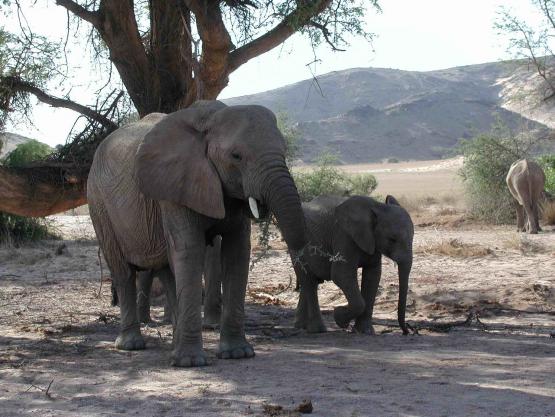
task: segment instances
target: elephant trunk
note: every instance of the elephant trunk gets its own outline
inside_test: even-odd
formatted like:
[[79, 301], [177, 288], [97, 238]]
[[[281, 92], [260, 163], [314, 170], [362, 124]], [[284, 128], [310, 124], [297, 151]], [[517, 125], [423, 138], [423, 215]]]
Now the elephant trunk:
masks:
[[275, 165], [262, 176], [261, 196], [263, 201], [274, 215], [277, 221], [278, 226], [293, 257], [306, 245], [305, 230], [305, 224], [304, 215], [302, 210], [300, 198], [292, 177], [284, 162]]
[[398, 321], [399, 325], [402, 330], [404, 335], [407, 335], [409, 332], [408, 327], [405, 321], [405, 316], [407, 300], [408, 290], [409, 276], [411, 271], [412, 265], [412, 256], [409, 260], [398, 263], [399, 287], [398, 312]]

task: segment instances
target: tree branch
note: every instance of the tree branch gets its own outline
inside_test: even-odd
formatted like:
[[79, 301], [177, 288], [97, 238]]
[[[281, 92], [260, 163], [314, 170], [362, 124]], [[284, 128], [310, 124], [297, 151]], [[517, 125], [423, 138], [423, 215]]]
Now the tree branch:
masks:
[[284, 17], [283, 21], [281, 22], [272, 29], [263, 35], [237, 49], [230, 54], [230, 73], [251, 59], [268, 51], [281, 44], [292, 35], [300, 28], [310, 23], [311, 19], [321, 13], [331, 4], [332, 0], [313, 0], [305, 2], [299, 2], [297, 8], [292, 12]]
[[333, 51], [344, 52], [345, 50], [346, 49], [341, 49], [336, 46], [332, 41], [330, 38], [331, 34], [328, 28], [324, 25], [314, 21], [309, 21], [308, 25], [320, 30], [322, 33], [326, 42], [331, 47]]
[[50, 181], [34, 178], [33, 169], [26, 169], [15, 170], [0, 166], [0, 211], [23, 216], [38, 217], [59, 213], [87, 203], [85, 186], [86, 178], [74, 185], [65, 180], [60, 185], [61, 178]]
[[78, 17], [92, 24], [93, 26], [98, 27], [100, 24], [100, 19], [98, 11], [90, 11], [78, 4], [74, 1], [70, 0], [56, 0], [56, 4], [65, 8], [72, 13]]
[[60, 108], [67, 108], [83, 115], [91, 120], [96, 121], [109, 130], [114, 130], [118, 128], [118, 125], [103, 115], [90, 108], [72, 101], [68, 99], [64, 99], [50, 95], [31, 83], [25, 81], [16, 76], [0, 76], [0, 85], [9, 90], [33, 94], [40, 101], [53, 107]]

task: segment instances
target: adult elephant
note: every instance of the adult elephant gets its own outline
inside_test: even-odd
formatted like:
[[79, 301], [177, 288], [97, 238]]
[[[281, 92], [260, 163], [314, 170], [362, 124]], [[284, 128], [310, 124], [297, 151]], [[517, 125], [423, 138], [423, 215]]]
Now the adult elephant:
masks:
[[[349, 305], [335, 308], [334, 317], [337, 324], [341, 327], [347, 327], [351, 320], [355, 319], [355, 330], [361, 333], [374, 334], [372, 323], [373, 308], [381, 276], [382, 256], [386, 256], [397, 263], [399, 280], [398, 321], [404, 335], [408, 333], [408, 327], [405, 321], [405, 314], [409, 277], [412, 266], [413, 256], [412, 248], [414, 231], [413, 223], [409, 215], [392, 196], [387, 196], [385, 204], [364, 196], [343, 197], [329, 196], [321, 196], [308, 203], [303, 203], [303, 207], [307, 229], [307, 238], [310, 243], [300, 262], [295, 265], [295, 271], [300, 282], [300, 295], [297, 309], [295, 326], [314, 333], [326, 331], [319, 309], [317, 290], [318, 284], [326, 280], [332, 280], [343, 291]], [[360, 289], [357, 280], [357, 269], [362, 267], [362, 280]]]
[[545, 175], [543, 170], [537, 162], [531, 160], [524, 159], [516, 161], [512, 164], [507, 175], [506, 180], [509, 190], [516, 201], [517, 227], [517, 231], [527, 232], [531, 234], [537, 234], [541, 229], [539, 223], [539, 203], [543, 195], [545, 186]]
[[250, 255], [250, 229], [249, 206], [254, 217], [272, 210], [291, 252], [299, 251], [305, 244], [305, 227], [298, 193], [285, 163], [285, 141], [278, 128], [274, 114], [262, 106], [227, 106], [218, 101], [197, 102], [189, 108], [166, 115], [155, 113], [117, 130], [103, 141], [96, 152], [88, 179], [88, 200], [93, 224], [117, 289], [121, 315], [121, 329], [115, 347], [126, 350], [143, 349], [145, 345], [137, 319], [135, 273], [140, 270], [150, 270], [163, 280], [170, 281], [175, 277], [175, 285], [168, 285], [175, 312], [172, 364], [176, 366], [201, 366], [207, 363], [203, 349], [201, 310], [202, 288], [201, 278], [207, 243], [217, 235], [222, 235], [222, 267], [223, 307], [218, 355], [222, 358], [254, 357], [254, 350], [244, 336], [244, 303]]

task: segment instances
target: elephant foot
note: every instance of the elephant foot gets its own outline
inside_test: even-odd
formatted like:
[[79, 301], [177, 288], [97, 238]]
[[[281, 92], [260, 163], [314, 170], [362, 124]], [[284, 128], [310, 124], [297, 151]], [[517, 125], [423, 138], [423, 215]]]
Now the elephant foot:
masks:
[[341, 328], [347, 328], [349, 325], [353, 317], [348, 307], [342, 306], [334, 308], [334, 319], [337, 325]]
[[365, 319], [366, 320], [356, 320], [353, 330], [357, 333], [375, 336], [375, 331], [369, 320]]
[[309, 321], [307, 325], [305, 327], [307, 332], [310, 333], [323, 333], [327, 332], [327, 329], [323, 321], [319, 320], [315, 320], [313, 321]]
[[238, 337], [234, 338], [228, 337], [221, 337], [217, 356], [222, 359], [233, 359], [250, 358], [255, 356], [254, 350], [251, 344], [248, 343], [244, 337]]
[[172, 352], [171, 361], [171, 365], [177, 367], [197, 367], [209, 365], [208, 364], [207, 358], [202, 348], [203, 347], [193, 347], [185, 349], [176, 349]]
[[305, 314], [301, 313], [297, 313], [295, 318], [294, 327], [298, 329], [306, 329], [307, 327], [307, 319]]
[[145, 342], [141, 334], [139, 328], [132, 330], [120, 333], [115, 342], [115, 347], [120, 350], [140, 350], [145, 349]]

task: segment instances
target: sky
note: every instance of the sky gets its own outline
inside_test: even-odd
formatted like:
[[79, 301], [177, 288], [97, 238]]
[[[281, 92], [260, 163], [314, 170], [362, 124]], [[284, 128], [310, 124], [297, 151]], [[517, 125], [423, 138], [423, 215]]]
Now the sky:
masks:
[[[269, 90], [326, 73], [356, 67], [382, 67], [406, 70], [427, 71], [512, 58], [507, 52], [507, 40], [498, 34], [494, 24], [500, 7], [509, 8], [531, 22], [538, 18], [529, 0], [380, 0], [383, 13], [379, 14], [373, 9], [369, 9], [365, 17], [367, 28], [376, 35], [372, 45], [360, 39], [352, 39], [346, 52], [332, 52], [325, 44], [317, 49], [318, 62], [310, 64], [314, 59], [313, 52], [308, 41], [300, 35], [295, 35], [283, 45], [247, 63], [230, 75], [229, 85], [222, 92], [219, 98], [227, 98]], [[76, 117], [75, 113], [68, 110], [58, 110], [45, 105], [37, 105], [34, 111], [34, 127], [24, 124], [7, 127], [9, 131], [38, 139], [52, 145], [64, 143]], [[54, 39], [65, 37], [66, 15], [63, 9], [50, 2], [37, 2], [33, 9], [24, 11], [29, 25], [36, 30]], [[94, 102], [94, 92], [89, 86], [99, 80], [98, 69], [90, 66], [88, 55], [83, 57], [83, 49], [76, 45], [69, 55], [70, 65], [78, 68], [71, 83], [70, 97], [85, 104]], [[13, 31], [18, 28], [17, 16], [12, 14], [0, 24]]]

